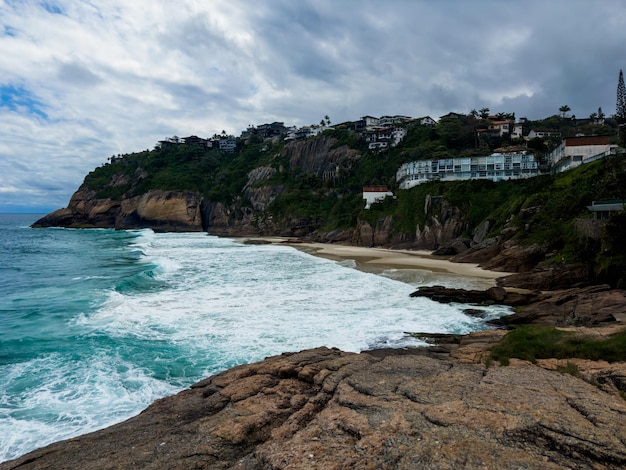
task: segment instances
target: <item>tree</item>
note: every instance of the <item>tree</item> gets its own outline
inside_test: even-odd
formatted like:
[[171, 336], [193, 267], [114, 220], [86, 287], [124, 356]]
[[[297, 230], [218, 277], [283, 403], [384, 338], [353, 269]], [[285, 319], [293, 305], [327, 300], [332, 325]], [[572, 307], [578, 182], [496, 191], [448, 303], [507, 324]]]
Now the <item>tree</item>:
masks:
[[559, 110], [561, 113], [562, 114], [562, 118], [564, 118], [567, 112], [568, 112], [572, 109], [567, 105], [564, 105], [560, 107]]
[[620, 69], [617, 88], [616, 113], [616, 117], [620, 125], [626, 122], [626, 87], [624, 81], [622, 69]]
[[490, 112], [489, 108], [484, 107], [479, 110], [479, 114], [482, 120], [483, 119], [487, 119], [489, 116], [489, 112]]
[[476, 119], [478, 116], [478, 111], [476, 109], [472, 109], [469, 114], [472, 117]]
[[605, 114], [603, 112], [601, 107], [599, 107], [598, 110], [597, 115], [599, 120], [603, 120], [605, 118]]
[[330, 126], [331, 122], [329, 116], [327, 115], [326, 114], [324, 118], [326, 121], [326, 125]]

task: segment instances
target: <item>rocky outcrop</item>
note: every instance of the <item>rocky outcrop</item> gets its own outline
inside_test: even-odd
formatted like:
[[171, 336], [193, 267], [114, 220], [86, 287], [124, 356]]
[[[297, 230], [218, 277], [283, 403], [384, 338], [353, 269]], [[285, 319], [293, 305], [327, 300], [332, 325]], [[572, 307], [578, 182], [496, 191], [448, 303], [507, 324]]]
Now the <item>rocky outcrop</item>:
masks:
[[544, 293], [537, 297], [534, 301], [520, 309], [514, 314], [500, 318], [494, 322], [505, 325], [528, 324], [563, 327], [581, 326], [592, 327], [626, 321], [626, 290], [612, 289], [607, 285], [600, 285]]
[[250, 201], [253, 210], [258, 211], [265, 211], [274, 199], [284, 193], [285, 187], [281, 185], [262, 185], [262, 183], [276, 174], [277, 170], [271, 167], [265, 166], [258, 167], [249, 172], [248, 177], [248, 181], [243, 190], [244, 197]]
[[100, 199], [96, 197], [96, 192], [83, 188], [74, 193], [67, 208], [56, 211], [38, 220], [33, 226], [38, 227], [60, 226], [71, 228], [100, 228], [133, 229], [150, 227], [156, 230], [169, 231], [202, 231], [201, 198], [194, 192], [152, 190], [140, 196], [118, 200], [114, 200], [110, 198]]
[[535, 293], [510, 292], [501, 287], [492, 287], [484, 291], [478, 290], [469, 290], [443, 287], [445, 286], [425, 286], [421, 287], [416, 291], [410, 294], [411, 297], [425, 297], [441, 303], [464, 303], [484, 305], [491, 305], [495, 304], [511, 306], [516, 306], [527, 305], [538, 298], [539, 294]]
[[505, 287], [515, 287], [525, 289], [536, 289], [549, 290], [566, 289], [571, 287], [589, 285], [592, 281], [592, 271], [589, 266], [573, 265], [545, 265], [541, 263], [530, 271], [520, 272], [502, 277], [498, 279], [498, 284]]
[[153, 190], [139, 196], [122, 200], [119, 213], [116, 218], [115, 229], [141, 228], [149, 227], [155, 230], [171, 232], [202, 231], [201, 204], [201, 198], [194, 192], [180, 192]]
[[325, 137], [318, 137], [318, 138], [295, 142], [286, 145], [281, 157], [288, 159], [290, 171], [300, 171], [306, 173], [319, 175], [326, 179], [341, 178], [344, 172], [348, 172], [354, 162], [360, 158], [361, 153], [344, 145], [335, 148], [336, 139]]
[[[454, 352], [418, 350], [384, 350], [357, 354], [322, 348], [268, 358], [260, 363], [240, 366], [205, 380], [172, 397], [161, 399], [137, 416], [125, 422], [91, 434], [60, 442], [0, 465], [0, 469], [107, 469], [128, 468], [263, 469], [296, 468], [342, 469], [539, 468], [594, 468], [617, 469], [626, 467], [626, 401], [576, 377], [514, 359], [509, 367], [489, 366], [472, 361], [478, 348], [491, 340], [481, 335], [475, 341], [453, 346]], [[613, 377], [624, 376], [624, 368], [610, 371]]]
[[453, 206], [441, 197], [432, 197], [428, 194], [425, 199], [424, 213], [429, 215], [423, 227], [417, 226], [415, 236], [415, 247], [421, 249], [437, 250], [442, 247], [450, 245], [461, 235], [466, 228], [465, 218], [461, 210], [457, 207]]
[[598, 285], [579, 288], [542, 292], [536, 291], [528, 292], [510, 291], [500, 287], [493, 287], [485, 291], [448, 288], [441, 286], [425, 286], [412, 293], [410, 297], [425, 297], [441, 303], [498, 304], [518, 307], [515, 313], [491, 321], [492, 324], [507, 326], [522, 324], [529, 324], [562, 327], [593, 327], [619, 324], [626, 321], [626, 290], [612, 289], [607, 285]]

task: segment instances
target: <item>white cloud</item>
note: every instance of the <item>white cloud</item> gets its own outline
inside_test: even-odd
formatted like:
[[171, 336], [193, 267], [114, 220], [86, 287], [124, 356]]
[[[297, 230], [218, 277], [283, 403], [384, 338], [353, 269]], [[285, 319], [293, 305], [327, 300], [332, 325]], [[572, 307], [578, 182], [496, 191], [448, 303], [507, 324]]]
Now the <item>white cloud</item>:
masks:
[[368, 114], [440, 115], [450, 111], [466, 112], [483, 107], [538, 119], [557, 112], [559, 105], [568, 104], [577, 115], [587, 115], [601, 105], [607, 114], [613, 111], [616, 80], [623, 56], [625, 8], [620, 0], [590, 3], [580, 0], [529, 1], [523, 4], [490, 0], [467, 2], [462, 0], [430, 1], [317, 0], [304, 1], [182, 0], [109, 0], [103, 3], [84, 0], [58, 0], [44, 5], [36, 0], [0, 0], [0, 188], [0, 209], [18, 204], [55, 208], [64, 206], [86, 173], [114, 154], [144, 150], [166, 136], [194, 134], [208, 136], [223, 129], [236, 134], [248, 125], [277, 120], [300, 125], [317, 122], [327, 113], [335, 123]]

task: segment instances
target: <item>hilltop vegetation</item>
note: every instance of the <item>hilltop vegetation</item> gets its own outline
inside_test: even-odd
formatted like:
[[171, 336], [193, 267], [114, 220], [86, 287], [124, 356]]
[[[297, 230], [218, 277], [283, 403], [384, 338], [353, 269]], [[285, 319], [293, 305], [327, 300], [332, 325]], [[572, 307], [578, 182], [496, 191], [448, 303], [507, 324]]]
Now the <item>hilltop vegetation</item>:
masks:
[[[494, 183], [489, 181], [441, 182], [426, 183], [409, 190], [398, 190], [394, 175], [401, 164], [416, 160], [489, 154], [498, 147], [522, 144], [503, 137], [476, 137], [475, 127], [482, 125], [481, 119], [471, 116], [443, 119], [435, 126], [408, 124], [406, 138], [396, 147], [381, 153], [369, 152], [361, 136], [348, 128], [340, 126], [314, 138], [329, 141], [332, 149], [350, 149], [353, 153], [332, 162], [333, 171], [331, 176], [321, 171], [309, 171], [289, 158], [291, 149], [302, 142], [286, 143], [278, 138], [263, 141], [254, 136], [246, 141], [240, 139], [235, 153], [231, 154], [192, 145], [174, 145], [115, 157], [86, 176], [83, 187], [96, 192], [96, 198], [117, 200], [143, 194], [152, 189], [198, 192], [205, 200], [252, 212], [253, 203], [245, 196], [244, 188], [250, 187], [249, 174], [255, 168], [269, 168], [271, 176], [251, 184], [256, 189], [267, 187], [280, 189], [258, 217], [271, 218], [275, 225], [295, 220], [306, 220], [311, 231], [350, 230], [365, 220], [373, 226], [384, 217], [391, 217], [394, 232], [409, 242], [415, 237], [416, 229], [424, 228], [432, 214], [424, 202], [427, 195], [438, 196], [462, 212], [463, 236], [471, 236], [474, 229], [485, 220], [490, 220], [489, 236], [496, 236], [506, 229], [514, 233], [511, 239], [522, 246], [541, 245], [552, 263], [575, 263], [589, 265], [596, 280], [622, 286], [626, 283], [626, 249], [621, 241], [626, 239], [626, 216], [614, 216], [599, 239], [587, 238], [574, 228], [576, 219], [591, 217], [586, 207], [594, 200], [626, 198], [626, 166], [620, 156], [607, 159], [556, 175], [546, 175], [529, 179]], [[616, 125], [609, 119], [603, 124], [586, 124], [580, 127], [571, 119], [554, 116], [545, 120], [525, 123], [526, 128], [552, 129], [563, 136], [584, 132], [609, 134], [613, 142], [617, 140]], [[396, 194], [366, 211], [361, 195], [362, 186], [372, 184], [388, 185]], [[541, 157], [562, 139], [552, 137], [528, 142], [529, 149]]]

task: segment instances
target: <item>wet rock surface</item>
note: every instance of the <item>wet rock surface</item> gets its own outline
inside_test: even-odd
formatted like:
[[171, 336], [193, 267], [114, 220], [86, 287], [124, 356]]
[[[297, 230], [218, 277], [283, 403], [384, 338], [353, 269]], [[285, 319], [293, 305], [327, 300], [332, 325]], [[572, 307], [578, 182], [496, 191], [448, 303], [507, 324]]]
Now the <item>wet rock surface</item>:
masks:
[[[205, 380], [176, 395], [157, 401], [141, 414], [121, 424], [88, 435], [57, 443], [0, 465], [0, 469], [111, 469], [116, 468], [193, 469], [321, 468], [325, 469], [506, 468], [622, 468], [626, 465], [626, 401], [578, 378], [514, 359], [509, 367], [486, 367], [477, 353], [504, 332], [495, 331], [470, 335], [432, 352], [429, 348], [375, 351], [358, 354], [323, 348], [272, 357], [255, 364], [239, 366]], [[625, 377], [623, 368], [612, 372], [614, 377]]]

